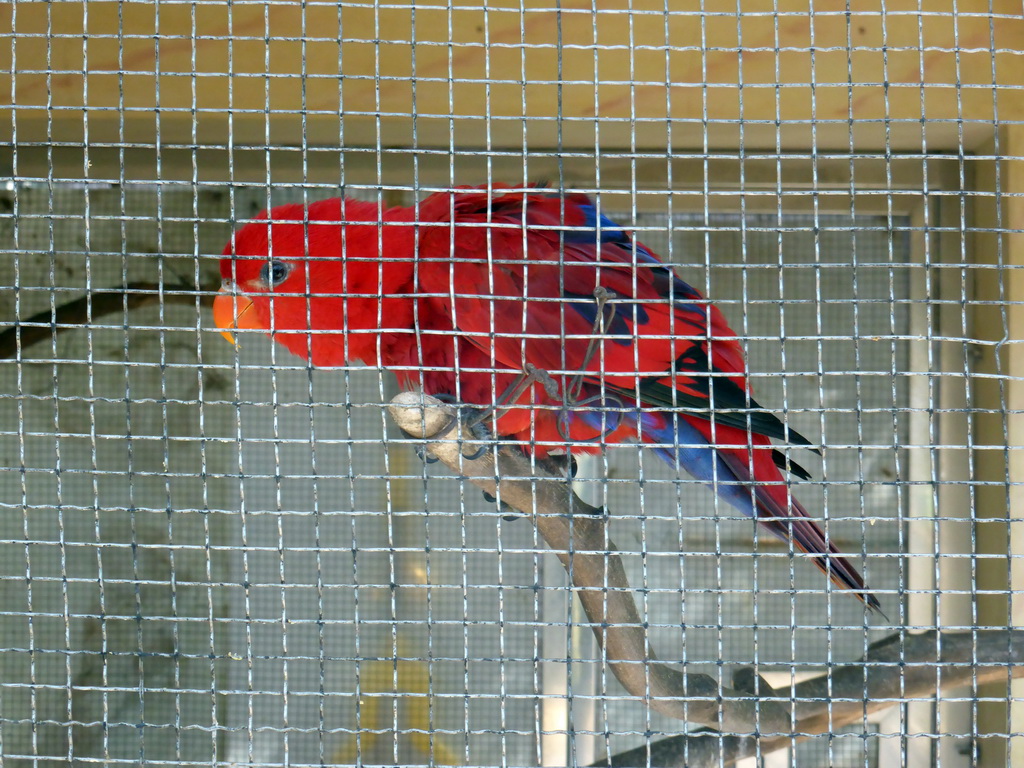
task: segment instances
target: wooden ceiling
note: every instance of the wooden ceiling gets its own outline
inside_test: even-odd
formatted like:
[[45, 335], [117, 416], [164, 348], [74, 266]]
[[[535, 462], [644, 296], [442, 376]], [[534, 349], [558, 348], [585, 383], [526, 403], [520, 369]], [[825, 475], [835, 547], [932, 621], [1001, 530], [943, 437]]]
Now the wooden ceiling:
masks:
[[1024, 118], [1024, 30], [1019, 3], [970, 0], [930, 3], [922, 14], [916, 0], [855, 2], [849, 15], [844, 0], [805, 3], [765, 0], [743, 2], [743, 11], [702, 11], [698, 0], [650, 2], [564, 0], [557, 11], [553, 2], [428, 3], [364, 3], [17, 3], [0, 5], [0, 49], [0, 99], [14, 115], [0, 119], [0, 141], [29, 145], [183, 147], [397, 147], [446, 150], [578, 150], [584, 152], [824, 151], [911, 152], [969, 149], [992, 137], [996, 125]]

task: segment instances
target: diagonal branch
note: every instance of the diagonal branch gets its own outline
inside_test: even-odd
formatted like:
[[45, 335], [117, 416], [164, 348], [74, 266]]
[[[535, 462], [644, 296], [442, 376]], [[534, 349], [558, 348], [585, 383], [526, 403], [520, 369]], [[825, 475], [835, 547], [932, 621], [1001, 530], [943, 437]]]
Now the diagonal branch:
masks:
[[51, 340], [55, 335], [71, 330], [80, 329], [104, 316], [158, 304], [181, 304], [195, 306], [198, 294], [199, 301], [205, 305], [211, 303], [215, 292], [189, 285], [162, 285], [155, 283], [129, 283], [120, 287], [105, 289], [94, 289], [85, 295], [57, 306], [53, 310], [47, 309], [19, 321], [0, 332], [0, 359], [13, 359], [17, 357], [19, 348], [24, 349], [37, 343]]
[[623, 567], [608, 536], [603, 518], [573, 493], [565, 478], [551, 473], [519, 451], [508, 448], [484, 451], [478, 459], [465, 456], [486, 445], [463, 428], [457, 410], [428, 395], [405, 391], [394, 398], [389, 409], [394, 420], [409, 436], [431, 440], [426, 450], [485, 491], [532, 517], [539, 532], [565, 567], [614, 675], [627, 691], [658, 712], [677, 719], [736, 733], [788, 733], [791, 729], [790, 707], [782, 701], [765, 701], [749, 693], [723, 687], [719, 680], [705, 674], [686, 673], [659, 662], [650, 646]]
[[916, 701], [934, 701], [944, 691], [968, 685], [977, 686], [1024, 677], [1024, 630], [994, 630], [943, 632], [931, 630], [920, 634], [896, 633], [873, 644], [861, 660], [837, 667], [825, 673], [797, 684], [789, 691], [796, 706], [797, 721], [792, 736], [756, 739], [752, 737], [703, 732], [674, 736], [616, 755], [592, 765], [609, 768], [696, 768], [731, 765], [741, 759], [790, 747], [797, 741], [866, 720], [868, 716], [898, 704]]

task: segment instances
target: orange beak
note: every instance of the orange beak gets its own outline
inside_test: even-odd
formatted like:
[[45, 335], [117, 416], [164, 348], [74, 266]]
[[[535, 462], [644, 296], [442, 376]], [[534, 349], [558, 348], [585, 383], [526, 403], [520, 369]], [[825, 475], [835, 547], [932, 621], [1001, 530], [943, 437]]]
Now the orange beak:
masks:
[[244, 295], [237, 293], [235, 287], [229, 283], [224, 283], [213, 303], [213, 315], [216, 326], [221, 329], [222, 335], [233, 344], [237, 344], [233, 332], [237, 330], [264, 330], [260, 325], [252, 300]]

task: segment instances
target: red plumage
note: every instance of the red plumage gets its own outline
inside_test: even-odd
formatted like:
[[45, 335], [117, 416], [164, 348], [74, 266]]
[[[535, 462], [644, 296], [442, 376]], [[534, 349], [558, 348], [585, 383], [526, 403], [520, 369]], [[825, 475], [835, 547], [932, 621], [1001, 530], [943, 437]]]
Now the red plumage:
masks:
[[[220, 267], [229, 290], [253, 300], [244, 322], [235, 301], [222, 314], [221, 326], [260, 328], [315, 366], [336, 366], [355, 360], [395, 371], [402, 385], [451, 396], [462, 403], [500, 406], [494, 431], [540, 457], [556, 450], [588, 451], [634, 438], [654, 448], [665, 460], [712, 485], [724, 499], [817, 558], [817, 563], [839, 585], [853, 589], [871, 607], [879, 606], [856, 571], [791, 496], [779, 468], [788, 464], [771, 443], [772, 437], [807, 446], [807, 441], [751, 399], [741, 346], [720, 311], [616, 223], [599, 214], [589, 197], [534, 188], [519, 190], [495, 185], [432, 195], [413, 207], [383, 209], [373, 203], [336, 199], [277, 208], [237, 232]], [[511, 403], [508, 395], [531, 365], [548, 380], [531, 382]]]

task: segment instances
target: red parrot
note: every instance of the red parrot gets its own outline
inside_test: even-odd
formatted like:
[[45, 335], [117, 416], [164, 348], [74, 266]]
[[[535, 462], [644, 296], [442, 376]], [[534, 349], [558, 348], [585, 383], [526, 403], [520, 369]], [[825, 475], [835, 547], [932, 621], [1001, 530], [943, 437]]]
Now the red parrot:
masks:
[[619, 225], [603, 216], [586, 195], [496, 185], [435, 193], [414, 206], [385, 209], [373, 203], [338, 198], [272, 208], [236, 232], [221, 261], [222, 289], [214, 304], [215, 321], [229, 339], [236, 329], [260, 329], [315, 366], [339, 366], [353, 360], [395, 371], [402, 386], [493, 409], [493, 431], [541, 458], [554, 450], [595, 451], [602, 445], [639, 440], [667, 462], [711, 486], [723, 499], [814, 558], [819, 568], [874, 610], [880, 606], [855, 569], [790, 494], [780, 467], [806, 479], [810, 475], [772, 446], [772, 438], [807, 447], [811, 443], [753, 400], [740, 344], [719, 310]]

